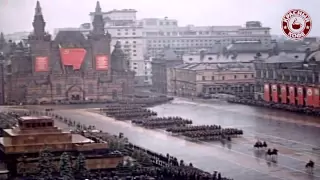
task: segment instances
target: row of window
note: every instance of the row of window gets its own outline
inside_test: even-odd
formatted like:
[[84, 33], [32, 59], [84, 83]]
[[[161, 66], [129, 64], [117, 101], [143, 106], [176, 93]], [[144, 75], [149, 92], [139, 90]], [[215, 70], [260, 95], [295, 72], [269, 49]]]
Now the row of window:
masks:
[[[126, 28], [124, 29], [127, 33], [129, 30], [136, 31], [136, 29], [132, 29]], [[118, 32], [122, 30], [123, 29], [117, 29]]]
[[[213, 80], [211, 81], [215, 80], [219, 80], [220, 79], [215, 79], [215, 76], [208, 77], [204, 76], [202, 76], [202, 80], [204, 81], [209, 80]], [[245, 79], [250, 78], [248, 77], [254, 78], [254, 74], [250, 74], [252, 75], [244, 75], [243, 78]], [[233, 79], [238, 79], [239, 78], [236, 74], [235, 76], [234, 74]], [[225, 80], [225, 76], [223, 76], [222, 75], [221, 80]]]
[[186, 42], [213, 42], [217, 43], [226, 42], [238, 41], [263, 41], [267, 42], [270, 40], [268, 39], [253, 38], [247, 39], [233, 39], [229, 38], [231, 39], [223, 39], [219, 40], [215, 39], [181, 39], [165, 40], [148, 40], [148, 43], [165, 43]]
[[[218, 32], [214, 31], [198, 31], [188, 30], [190, 31], [172, 32], [146, 32], [147, 37], [148, 36], [152, 36], [156, 35], [161, 36], [167, 36], [192, 35], [207, 35], [205, 36], [216, 35], [214, 36], [219, 35], [223, 36], [234, 35], [232, 36], [241, 35], [255, 35], [253, 34], [259, 35], [263, 35], [263, 33], [258, 32], [242, 31], [243, 32], [235, 31], [229, 31], [231, 32], [223, 31]], [[265, 31], [264, 33], [264, 35], [268, 35], [269, 33], [269, 31]]]
[[[161, 26], [165, 25], [167, 26], [172, 25], [177, 26], [177, 22], [175, 21], [170, 21], [172, 22], [168, 21], [160, 21], [159, 24]], [[157, 23], [156, 21], [147, 21], [146, 20], [145, 25], [149, 26], [153, 26], [158, 24]], [[142, 26], [145, 24], [143, 22], [139, 22], [139, 25]]]
[[213, 46], [215, 44], [210, 44], [204, 43], [206, 44], [201, 44], [195, 43], [197, 44], [161, 44], [155, 45], [157, 44], [149, 45], [148, 44], [148, 48], [152, 48], [163, 47], [167, 46], [172, 47], [189, 47], [196, 46], [201, 48], [201, 47], [205, 48], [209, 48]]
[[[117, 33], [118, 37], [119, 36], [123, 35], [121, 33]], [[136, 35], [136, 33], [134, 32], [130, 35]], [[124, 35], [129, 35], [129, 33], [124, 33]]]
[[205, 93], [215, 93], [217, 92], [230, 90], [236, 92], [254, 92], [254, 87], [252, 86], [240, 86], [238, 87], [213, 87], [205, 88], [204, 86], [203, 91]]
[[310, 74], [304, 75], [296, 75], [293, 73], [292, 75], [288, 75], [277, 73], [279, 74], [273, 73], [273, 70], [263, 71], [265, 70], [257, 70], [257, 74], [256, 72], [257, 78], [269, 79], [271, 80], [275, 79], [285, 81], [302, 82], [309, 83], [313, 83], [320, 82], [319, 75], [314, 75], [314, 76]]

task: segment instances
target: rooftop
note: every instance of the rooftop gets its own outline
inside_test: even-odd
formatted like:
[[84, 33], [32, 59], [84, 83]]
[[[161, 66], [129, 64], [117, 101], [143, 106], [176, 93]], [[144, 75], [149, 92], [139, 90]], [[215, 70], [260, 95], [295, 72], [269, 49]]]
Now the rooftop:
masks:
[[[135, 13], [138, 11], [134, 9], [122, 9], [116, 10], [118, 9], [113, 9], [113, 10], [105, 12], [102, 12], [102, 14], [109, 14], [117, 12], [124, 13]], [[89, 16], [90, 15], [94, 15], [96, 13], [94, 12], [90, 12]]]
[[52, 118], [48, 116], [24, 116], [20, 117], [20, 120], [24, 121], [35, 120], [52, 120]]
[[[72, 143], [94, 143], [94, 141], [87, 138], [79, 134], [72, 134]], [[0, 137], [0, 144], [4, 145], [5, 146], [10, 146], [13, 144], [9, 143], [12, 141], [4, 141], [4, 137]], [[8, 129], [7, 130], [8, 132]]]
[[197, 71], [198, 70], [209, 70], [228, 71], [252, 71], [254, 70], [254, 66], [253, 63], [238, 63], [235, 62], [231, 63], [201, 63], [187, 64], [183, 64], [173, 67], [176, 69], [181, 69]]
[[272, 56], [268, 58], [263, 59], [255, 61], [255, 62], [260, 63], [258, 62], [265, 63], [292, 63], [303, 62], [305, 58], [304, 54], [303, 56], [297, 56], [293, 57], [288, 55], [284, 53], [280, 53], [280, 54], [276, 56]]
[[237, 41], [233, 43], [226, 47], [226, 50], [229, 52], [246, 53], [255, 53], [260, 52], [260, 53], [264, 52], [268, 52], [273, 49], [272, 48], [271, 46], [264, 45], [259, 41]]

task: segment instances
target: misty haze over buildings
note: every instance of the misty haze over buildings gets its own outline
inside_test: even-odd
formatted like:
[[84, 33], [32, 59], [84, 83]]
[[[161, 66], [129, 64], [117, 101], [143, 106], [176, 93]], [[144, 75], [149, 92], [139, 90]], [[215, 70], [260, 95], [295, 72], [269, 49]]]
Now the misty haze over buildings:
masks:
[[[165, 0], [152, 1], [146, 0], [138, 0], [134, 1], [128, 0], [120, 0], [116, 1], [104, 0], [100, 0], [103, 11], [108, 11], [114, 9], [136, 9], [138, 18], [162, 18], [166, 16], [172, 19], [177, 19], [180, 25], [184, 25], [193, 24], [198, 26], [219, 25], [244, 25], [245, 21], [256, 20], [261, 21], [263, 25], [272, 28], [271, 34], [282, 34], [280, 27], [280, 22], [281, 18], [289, 9], [298, 8], [302, 9], [308, 12], [312, 18], [313, 22], [312, 30], [310, 35], [316, 36], [320, 36], [320, 22], [316, 20], [319, 14], [315, 9], [320, 6], [320, 2], [315, 0], [304, 1], [300, 0], [240, 0], [200, 0], [196, 1], [186, 0], [177, 0], [173, 1]], [[96, 1], [92, 0], [40, 0], [43, 10], [45, 20], [47, 23], [46, 29], [52, 32], [54, 28], [73, 27], [79, 27], [80, 24], [90, 21], [88, 14], [94, 9]], [[30, 31], [32, 28], [32, 22], [36, 0], [0, 0], [0, 31], [7, 33], [22, 31]]]

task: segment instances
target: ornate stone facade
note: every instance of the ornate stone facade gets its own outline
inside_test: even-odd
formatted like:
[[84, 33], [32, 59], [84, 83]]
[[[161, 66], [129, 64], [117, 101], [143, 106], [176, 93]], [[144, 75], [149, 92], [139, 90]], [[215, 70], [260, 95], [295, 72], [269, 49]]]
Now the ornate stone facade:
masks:
[[25, 47], [17, 48], [11, 57], [11, 74], [7, 77], [6, 92], [6, 101], [34, 103], [58, 101], [71, 100], [88, 100], [107, 99], [132, 93], [134, 73], [128, 68], [120, 43], [117, 43], [113, 52], [110, 52], [110, 47], [111, 37], [109, 33], [105, 33], [101, 10], [99, 2], [97, 2], [93, 23], [93, 30], [87, 38], [77, 31], [63, 31], [59, 32], [54, 40], [51, 40], [51, 35], [45, 32], [45, 23], [39, 1], [37, 3], [36, 10], [33, 23], [34, 31], [28, 38], [28, 48]]

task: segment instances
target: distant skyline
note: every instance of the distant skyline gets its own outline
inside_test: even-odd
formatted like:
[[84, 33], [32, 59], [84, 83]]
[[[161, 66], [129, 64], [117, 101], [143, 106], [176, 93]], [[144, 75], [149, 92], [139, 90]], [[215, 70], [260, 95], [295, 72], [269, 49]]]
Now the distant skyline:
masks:
[[[162, 18], [167, 17], [171, 19], [177, 19], [180, 27], [191, 24], [198, 26], [205, 26], [244, 25], [246, 21], [261, 21], [264, 26], [272, 28], [271, 33], [277, 35], [283, 35], [280, 26], [282, 17], [288, 10], [296, 8], [302, 9], [308, 12], [311, 16], [313, 25], [310, 36], [320, 36], [320, 21], [318, 18], [320, 14], [317, 10], [317, 7], [320, 7], [320, 1], [314, 0], [305, 1], [299, 0], [199, 0], [195, 1], [187, 0], [177, 0], [173, 1], [167, 0], [156, 1], [144, 0], [119, 0], [115, 1], [107, 0], [99, 0], [103, 11], [109, 11], [113, 9], [135, 9], [138, 11], [137, 16], [138, 19], [145, 18]], [[83, 23], [90, 22], [89, 13], [94, 11], [96, 0], [40, 0], [42, 9], [46, 23], [46, 29], [52, 33], [55, 28], [78, 27]], [[32, 31], [32, 23], [36, 4], [36, 0], [0, 0], [0, 31], [9, 34], [13, 32], [28, 31]]]

